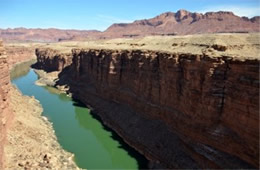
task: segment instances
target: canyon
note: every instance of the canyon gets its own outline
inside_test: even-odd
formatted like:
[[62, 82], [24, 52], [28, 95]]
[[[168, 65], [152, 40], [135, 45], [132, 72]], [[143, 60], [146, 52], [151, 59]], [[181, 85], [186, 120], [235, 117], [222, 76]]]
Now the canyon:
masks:
[[131, 23], [117, 23], [113, 24], [103, 31], [91, 30], [64, 30], [53, 28], [46, 29], [32, 28], [16, 28], [0, 29], [0, 36], [4, 41], [11, 42], [49, 42], [72, 41], [78, 41], [120, 38], [138, 38], [151, 35], [162, 35], [166, 36], [185, 35], [213, 33], [244, 33], [259, 32], [260, 17], [256, 16], [251, 18], [245, 17], [240, 17], [231, 12], [225, 11], [200, 13], [187, 11], [182, 9], [175, 12], [166, 12], [152, 18], [148, 19], [137, 20]]
[[73, 160], [73, 154], [67, 152], [62, 149], [58, 143], [50, 122], [48, 122], [46, 118], [42, 117], [42, 108], [38, 101], [34, 97], [24, 96], [21, 93], [15, 86], [11, 85], [11, 80], [28, 71], [29, 67], [35, 60], [34, 48], [36, 44], [4, 44], [0, 40], [0, 121], [0, 169], [29, 169], [50, 168], [67, 169], [69, 168], [78, 169], [78, 168]]
[[[238, 12], [231, 6], [235, 12], [225, 11], [199, 13], [181, 9], [175, 12], [168, 11], [154, 16], [156, 11], [165, 11], [164, 4], [153, 10], [153, 3], [136, 6], [130, 13], [132, 2], [127, 5], [99, 3], [97, 9], [91, 7], [94, 3], [76, 2], [56, 3], [45, 2], [39, 5], [30, 2], [16, 3], [4, 2], [5, 7], [2, 24], [5, 28], [0, 28], [0, 169], [147, 169], [259, 169], [259, 87], [260, 39], [260, 16], [254, 16], [249, 14], [259, 14], [252, 5], [257, 3], [237, 3], [238, 7], [242, 4]], [[108, 26], [104, 31], [46, 28], [49, 25], [63, 27], [86, 28]], [[35, 28], [7, 28], [7, 26], [22, 26], [31, 26]], [[137, 20], [132, 19], [147, 15], [156, 17]], [[42, 8], [46, 4], [46, 10], [33, 11], [39, 7]], [[118, 15], [123, 10], [123, 14], [117, 18], [108, 15]], [[205, 8], [207, 3], [203, 2], [199, 9]], [[243, 11], [248, 5], [252, 11]], [[193, 7], [200, 6], [198, 1]], [[241, 12], [250, 17], [241, 16]], [[47, 29], [37, 28], [39, 26]], [[7, 15], [8, 10], [11, 15]]]
[[[166, 37], [147, 37], [140, 39], [121, 39], [85, 42], [76, 44], [68, 42], [57, 44], [52, 44], [36, 49], [37, 62], [33, 67], [45, 71], [43, 79], [48, 80], [48, 74], [54, 86], [72, 95], [72, 97], [79, 100], [92, 109], [93, 114], [99, 116], [105, 125], [113, 129], [123, 140], [150, 160], [149, 167], [154, 168], [259, 168], [259, 50], [259, 42], [260, 34], [219, 34]], [[56, 71], [59, 74], [51, 74]]]

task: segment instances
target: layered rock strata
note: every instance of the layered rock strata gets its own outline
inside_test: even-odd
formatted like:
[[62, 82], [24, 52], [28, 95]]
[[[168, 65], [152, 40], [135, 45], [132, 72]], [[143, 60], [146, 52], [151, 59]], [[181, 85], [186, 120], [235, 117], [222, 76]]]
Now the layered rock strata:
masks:
[[[35, 66], [36, 67], [41, 69], [45, 68], [43, 69], [48, 72], [57, 71], [63, 71], [61, 70], [72, 63], [72, 58], [70, 53], [63, 54], [65, 53], [59, 54], [57, 50], [49, 49], [43, 51], [39, 51], [38, 47], [35, 52], [35, 53], [37, 57], [37, 62]], [[60, 55], [57, 55], [58, 54]]]
[[208, 12], [204, 14], [200, 13], [195, 13], [184, 10], [180, 10], [175, 13], [173, 12], [169, 12], [163, 13], [155, 17], [141, 20], [137, 20], [131, 23], [116, 23], [107, 28], [108, 29], [103, 32], [103, 36], [107, 38], [126, 37], [134, 38], [146, 35], [162, 35], [166, 36], [179, 35], [184, 35], [212, 33], [238, 33], [259, 32], [259, 17], [254, 17], [250, 19], [246, 17], [241, 17], [237, 16], [231, 12], [226, 11], [212, 12]]
[[27, 45], [11, 44], [6, 44], [5, 48], [6, 52], [6, 54], [8, 57], [8, 63], [10, 68], [11, 68], [16, 64], [23, 62], [32, 60], [36, 58], [35, 52], [35, 48], [34, 45], [30, 45], [30, 44], [26, 46]]
[[4, 145], [6, 138], [6, 131], [12, 116], [11, 110], [9, 106], [10, 100], [10, 85], [9, 70], [6, 53], [3, 47], [2, 41], [0, 41], [0, 169], [4, 168], [3, 167], [3, 158], [4, 160], [3, 153]]
[[94, 108], [93, 112], [100, 116], [104, 123], [113, 129], [129, 144], [152, 161], [150, 167], [179, 168], [259, 168], [259, 60], [254, 58], [242, 59], [226, 55], [222, 55], [214, 58], [206, 53], [199, 54], [166, 52], [143, 50], [118, 50], [106, 49], [73, 50], [71, 56], [58, 53], [49, 49], [37, 49], [36, 53], [38, 62], [37, 66], [47, 71], [61, 71], [56, 86], [64, 85], [69, 86], [69, 92], [86, 104]]

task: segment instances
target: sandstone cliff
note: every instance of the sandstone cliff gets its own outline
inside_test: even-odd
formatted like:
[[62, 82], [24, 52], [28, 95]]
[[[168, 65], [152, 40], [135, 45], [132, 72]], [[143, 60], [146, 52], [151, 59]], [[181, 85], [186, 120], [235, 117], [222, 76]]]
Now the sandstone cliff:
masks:
[[29, 61], [36, 58], [35, 51], [35, 46], [34, 44], [22, 45], [18, 43], [16, 44], [5, 44], [6, 55], [8, 56], [8, 62], [9, 68], [11, 68], [16, 64], [27, 61]]
[[[205, 51], [197, 54], [181, 52], [169, 52], [145, 50], [81, 49], [73, 49], [71, 56], [62, 54], [49, 49], [37, 49], [36, 53], [39, 67], [47, 71], [61, 71], [57, 85], [65, 85], [70, 87], [69, 91], [77, 98], [94, 108], [93, 112], [101, 117], [104, 122], [113, 129], [128, 143], [151, 160], [151, 167], [184, 168], [259, 168], [259, 58], [250, 56], [238, 57], [224, 53], [217, 56]], [[224, 51], [228, 48], [220, 45], [215, 45], [207, 51]], [[68, 63], [66, 68], [64, 63]]]
[[4, 147], [3, 146], [5, 142], [6, 138], [6, 133], [7, 127], [10, 121], [12, 116], [11, 109], [9, 108], [10, 98], [9, 91], [10, 93], [10, 86], [9, 69], [8, 65], [7, 58], [5, 51], [3, 47], [2, 41], [0, 41], [0, 170], [3, 166], [3, 151]]
[[72, 63], [72, 58], [70, 53], [65, 54], [61, 54], [57, 55], [58, 51], [57, 50], [49, 49], [42, 51], [38, 51], [40, 50], [36, 49], [35, 53], [37, 57], [37, 62], [36, 64], [38, 68], [43, 69], [43, 66], [47, 72], [56, 71], [63, 71], [61, 70]]

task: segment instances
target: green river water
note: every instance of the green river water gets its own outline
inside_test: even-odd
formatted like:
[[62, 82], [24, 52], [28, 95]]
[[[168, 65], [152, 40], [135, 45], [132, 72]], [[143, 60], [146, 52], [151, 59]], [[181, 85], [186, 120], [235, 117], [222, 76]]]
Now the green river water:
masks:
[[33, 70], [29, 69], [27, 73], [23, 71], [19, 76], [19, 70], [15, 70], [16, 74], [12, 81], [24, 95], [33, 96], [38, 100], [39, 100], [44, 110], [43, 112], [43, 116], [47, 117], [49, 121], [53, 123], [54, 130], [59, 142], [64, 149], [75, 154], [75, 161], [79, 167], [90, 169], [135, 169], [146, 168], [147, 162], [144, 157], [143, 157], [127, 145], [113, 132], [102, 124], [98, 119], [94, 118], [89, 109], [83, 105], [73, 100], [65, 94], [61, 94], [58, 90], [51, 87], [41, 87], [34, 84], [38, 77]]

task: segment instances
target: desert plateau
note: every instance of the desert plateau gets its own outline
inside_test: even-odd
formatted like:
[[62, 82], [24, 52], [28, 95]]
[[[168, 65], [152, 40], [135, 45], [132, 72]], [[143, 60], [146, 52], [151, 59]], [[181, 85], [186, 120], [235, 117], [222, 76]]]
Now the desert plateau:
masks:
[[[167, 0], [162, 4], [156, 0], [147, 3], [136, 1], [130, 2], [108, 1], [86, 3], [80, 0], [74, 3], [70, 1], [42, 1], [32, 2], [27, 0], [23, 3], [3, 0], [4, 9], [0, 14], [5, 19], [0, 26], [0, 168], [5, 170], [64, 169], [72, 170], [76, 169], [259, 169], [259, 72], [260, 50], [260, 1], [234, 2], [220, 1], [231, 9], [229, 10], [215, 2], [206, 2], [202, 0], [179, 2], [175, 4]], [[154, 10], [160, 12], [152, 17], [124, 20], [119, 17], [152, 15]], [[221, 10], [201, 12], [203, 7], [219, 7]], [[194, 5], [193, 9], [185, 3], [190, 3]], [[46, 12], [38, 10], [46, 6]], [[42, 22], [34, 22], [34, 19], [42, 19]], [[16, 9], [12, 15], [6, 13]], [[15, 17], [19, 18], [23, 22], [18, 22]], [[89, 5], [89, 11], [83, 7]], [[102, 23], [104, 28], [98, 29]]]

